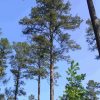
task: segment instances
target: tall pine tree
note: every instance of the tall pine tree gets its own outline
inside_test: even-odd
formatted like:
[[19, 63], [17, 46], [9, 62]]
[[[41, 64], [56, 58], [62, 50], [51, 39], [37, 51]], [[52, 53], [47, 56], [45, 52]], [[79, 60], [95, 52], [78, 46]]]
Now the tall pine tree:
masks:
[[[49, 53], [50, 71], [50, 100], [54, 100], [54, 64], [58, 61], [62, 59], [69, 58], [68, 52], [70, 51], [68, 50], [73, 50], [73, 51], [80, 48], [78, 44], [76, 44], [71, 38], [70, 40], [70, 36], [67, 31], [68, 30], [73, 30], [79, 27], [82, 21], [79, 16], [75, 16], [73, 17], [70, 13], [71, 7], [70, 9], [70, 4], [71, 3], [67, 2], [65, 4], [63, 0], [36, 0], [37, 6], [32, 8], [31, 12], [29, 17], [26, 17], [20, 20], [20, 25], [21, 23], [24, 27], [23, 33], [26, 34], [30, 35], [34, 37], [34, 34], [39, 34], [45, 36], [48, 40], [50, 44], [49, 47]], [[66, 51], [67, 55], [65, 56], [64, 57]]]
[[38, 82], [38, 100], [40, 100], [40, 93], [41, 83], [41, 79], [43, 79], [47, 77], [48, 75], [48, 65], [49, 67], [48, 60], [49, 62], [48, 55], [49, 57], [48, 52], [48, 47], [50, 47], [46, 44], [48, 44], [48, 40], [44, 37], [40, 35], [35, 35], [33, 39], [32, 37], [32, 41], [30, 45], [31, 47], [29, 53], [30, 51], [30, 56], [29, 54], [30, 58], [30, 62], [31, 61], [29, 64], [31, 65], [27, 68], [29, 69], [25, 72], [27, 73], [26, 77], [29, 78], [34, 79], [35, 76]]

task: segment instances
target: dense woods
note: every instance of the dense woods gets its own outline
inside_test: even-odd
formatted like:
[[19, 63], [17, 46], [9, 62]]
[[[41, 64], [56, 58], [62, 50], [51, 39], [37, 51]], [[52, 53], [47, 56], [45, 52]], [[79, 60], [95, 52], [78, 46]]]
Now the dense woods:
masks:
[[[45, 97], [46, 94], [42, 96], [42, 81], [45, 80], [44, 86], [45, 86], [44, 90], [46, 91], [46, 85], [45, 85], [48, 81], [48, 87], [49, 95], [48, 100], [99, 100], [100, 94], [100, 82], [96, 82], [95, 80], [91, 79], [89, 79], [87, 83], [84, 84], [84, 82], [87, 78], [88, 77], [87, 73], [80, 73], [81, 67], [78, 62], [79, 61], [74, 60], [73, 55], [72, 57], [71, 53], [74, 54], [74, 51], [81, 51], [81, 46], [73, 37], [73, 33], [80, 28], [80, 27], [83, 21], [87, 27], [88, 28], [83, 31], [85, 32], [86, 30], [86, 37], [84, 37], [87, 42], [89, 50], [92, 51], [98, 51], [99, 52], [95, 60], [99, 59], [100, 53], [100, 35], [100, 27], [100, 20], [97, 18], [95, 8], [92, 0], [86, 0], [87, 6], [87, 10], [89, 10], [90, 17], [91, 18], [84, 21], [75, 11], [76, 15], [73, 14], [71, 10], [72, 5], [70, 1], [56, 0], [35, 0], [36, 5], [32, 7], [30, 13], [19, 19], [19, 24], [22, 28], [21, 33], [24, 39], [24, 35], [26, 40], [22, 41], [16, 41], [10, 42], [10, 40], [6, 38], [1, 37], [0, 40], [0, 100], [42, 100], [41, 96]], [[61, 73], [58, 70], [60, 66], [65, 72], [65, 80], [66, 84], [64, 90], [62, 90], [62, 94], [55, 98], [56, 93], [55, 91], [55, 87], [60, 88], [58, 82], [60, 77], [61, 79], [62, 77]], [[34, 92], [27, 91], [26, 86], [27, 82], [29, 84], [27, 88], [32, 89], [36, 88], [35, 95]], [[64, 70], [62, 65], [60, 64], [64, 62], [66, 62], [65, 69]], [[90, 62], [84, 62], [85, 56], [81, 59], [84, 63], [88, 63]], [[0, 35], [4, 34], [1, 29], [0, 31]], [[32, 85], [36, 80], [36, 86]], [[89, 66], [85, 66], [87, 71], [87, 67]], [[2, 30], [2, 26], [0, 26], [1, 28]], [[22, 98], [25, 97], [24, 99]]]

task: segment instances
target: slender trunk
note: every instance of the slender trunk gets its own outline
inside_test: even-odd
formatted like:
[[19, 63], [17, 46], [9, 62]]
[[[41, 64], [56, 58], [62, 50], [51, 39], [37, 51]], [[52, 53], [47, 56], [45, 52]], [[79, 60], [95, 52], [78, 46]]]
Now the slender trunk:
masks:
[[[42, 76], [38, 75], [38, 100], [40, 100], [40, 85], [41, 77]], [[38, 65], [39, 70], [41, 67], [41, 61], [39, 56], [38, 60], [39, 58]], [[41, 53], [41, 47], [39, 52], [40, 53]], [[40, 46], [41, 46], [41, 45], [40, 44]], [[41, 55], [42, 54], [40, 54], [40, 55]]]
[[93, 1], [91, 0], [87, 0], [87, 3], [90, 15], [93, 28], [96, 39], [97, 47], [99, 54], [99, 58], [100, 56], [100, 26], [99, 21], [96, 15], [95, 9], [93, 3]]
[[38, 100], [40, 100], [40, 74], [38, 77]]
[[18, 75], [16, 77], [15, 90], [15, 95], [14, 100], [17, 100], [18, 91], [19, 85], [20, 73], [20, 67], [18, 67]]
[[53, 64], [50, 64], [50, 100], [54, 100], [54, 78], [53, 75], [54, 77], [53, 70]]
[[50, 13], [50, 27], [49, 25], [50, 30], [49, 28], [50, 34], [49, 32], [50, 36], [50, 100], [54, 100], [54, 66], [53, 53], [53, 44], [54, 46], [53, 41], [54, 37], [53, 32], [53, 28], [52, 30], [53, 25], [52, 14], [52, 9], [53, 11], [52, 6], [54, 4], [54, 0], [51, 0], [50, 9], [51, 10]]
[[54, 69], [53, 66], [54, 68], [53, 64], [54, 66], [53, 61], [53, 34], [51, 32], [50, 39], [50, 44], [51, 42], [50, 51], [50, 100], [54, 100]]

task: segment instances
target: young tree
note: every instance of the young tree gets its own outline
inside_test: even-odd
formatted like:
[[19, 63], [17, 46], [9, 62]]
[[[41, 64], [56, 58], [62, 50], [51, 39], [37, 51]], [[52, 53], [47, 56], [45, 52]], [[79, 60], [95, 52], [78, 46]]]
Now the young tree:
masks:
[[25, 95], [26, 93], [24, 90], [24, 88], [20, 87], [25, 84], [23, 80], [24, 76], [24, 72], [25, 72], [27, 67], [27, 63], [28, 55], [27, 57], [30, 48], [28, 44], [25, 42], [17, 42], [19, 43], [14, 43], [12, 47], [13, 49], [13, 53], [12, 53], [10, 62], [11, 66], [11, 71], [14, 77], [14, 87], [13, 92], [14, 96], [14, 100], [18, 100], [17, 99], [18, 94], [20, 96], [21, 95]]
[[[65, 52], [69, 53], [69, 50], [75, 50], [80, 48], [78, 44], [74, 43], [76, 42], [72, 40], [71, 41], [70, 36], [66, 30], [73, 30], [79, 27], [82, 20], [81, 21], [80, 17], [76, 16], [73, 17], [70, 13], [71, 7], [70, 9], [70, 4], [71, 3], [67, 2], [65, 4], [63, 0], [36, 0], [37, 6], [33, 8], [32, 8], [31, 12], [30, 17], [26, 17], [20, 20], [20, 24], [21, 24], [26, 27], [25, 28], [23, 31], [24, 34], [28, 34], [33, 36], [34, 38], [34, 34], [37, 34], [45, 36], [48, 40], [50, 44], [49, 47], [49, 53], [50, 71], [50, 100], [54, 100], [54, 65], [58, 60], [66, 58], [65, 57]], [[69, 58], [69, 55], [66, 55], [67, 59]]]
[[99, 100], [100, 90], [100, 83], [96, 82], [93, 80], [89, 80], [86, 88], [87, 89], [86, 96], [87, 99], [85, 100]]
[[78, 63], [74, 63], [74, 60], [73, 62], [72, 60], [71, 65], [68, 69], [67, 74], [68, 75], [67, 79], [68, 83], [66, 84], [64, 94], [61, 98], [61, 100], [84, 100], [84, 98], [86, 90], [84, 88], [82, 84], [83, 79], [84, 81], [85, 75], [86, 74], [80, 74], [80, 75], [76, 72], [79, 70]]

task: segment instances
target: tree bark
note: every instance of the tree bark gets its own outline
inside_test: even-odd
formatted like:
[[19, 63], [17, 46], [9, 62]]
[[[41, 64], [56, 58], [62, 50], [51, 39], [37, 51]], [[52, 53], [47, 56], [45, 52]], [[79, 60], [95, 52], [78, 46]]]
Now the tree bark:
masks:
[[40, 74], [38, 77], [38, 100], [40, 100]]
[[[40, 85], [41, 79], [41, 75], [39, 73], [38, 78], [38, 100], [40, 100]], [[41, 45], [40, 43], [40, 47], [39, 54], [40, 54], [38, 60], [38, 67], [40, 70], [41, 66], [41, 56], [40, 58], [41, 54]]]
[[53, 66], [54, 65], [50, 64], [50, 100], [54, 100], [54, 78], [53, 75], [54, 77], [53, 70]]
[[92, 0], [87, 0], [87, 3], [89, 11], [92, 24], [95, 36], [96, 40], [97, 47], [99, 55], [100, 58], [100, 26], [99, 21], [96, 15], [96, 13], [93, 2]]
[[[40, 74], [38, 77], [38, 100], [40, 100]], [[40, 70], [41, 67], [40, 60], [39, 58], [39, 61], [38, 66]]]
[[53, 61], [53, 33], [51, 33], [50, 38], [50, 44], [51, 42], [50, 51], [50, 100], [54, 100], [54, 69], [53, 66], [54, 68], [53, 64], [54, 66]]
[[51, 5], [55, 4], [54, 3], [54, 0], [51, 0], [50, 9], [51, 10], [50, 13], [50, 24], [49, 28], [50, 34], [49, 32], [50, 36], [50, 100], [54, 100], [54, 64], [53, 53], [53, 49], [54, 43], [53, 45], [54, 40], [53, 42], [54, 38], [52, 26], [53, 26], [52, 14], [52, 10], [53, 10]]
[[14, 100], [17, 100], [18, 91], [19, 85], [20, 73], [20, 67], [18, 67], [18, 74], [16, 78], [15, 89], [15, 93]]

